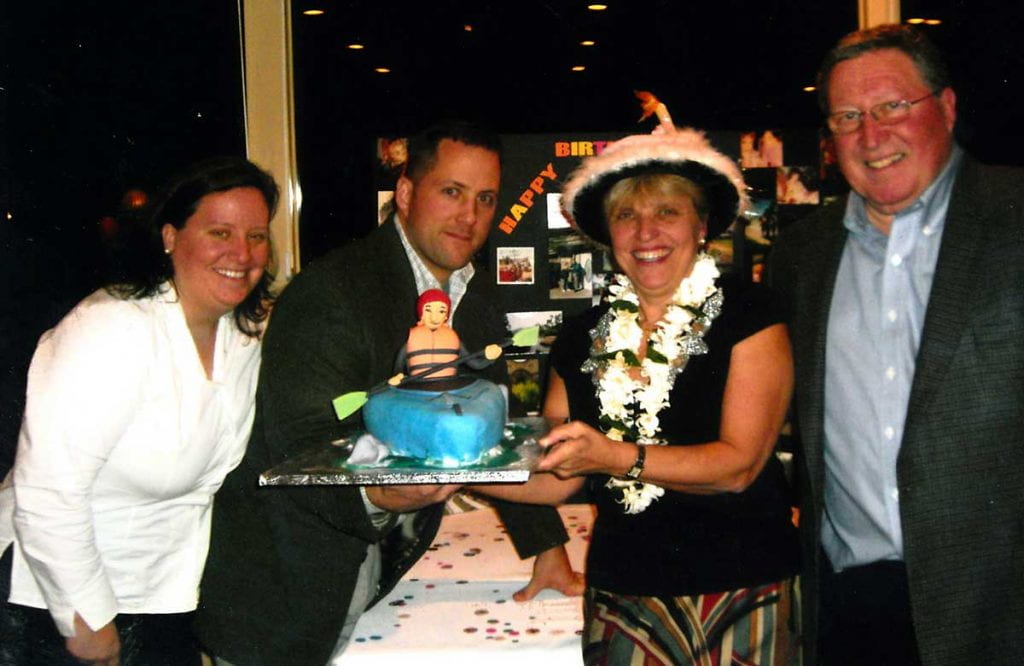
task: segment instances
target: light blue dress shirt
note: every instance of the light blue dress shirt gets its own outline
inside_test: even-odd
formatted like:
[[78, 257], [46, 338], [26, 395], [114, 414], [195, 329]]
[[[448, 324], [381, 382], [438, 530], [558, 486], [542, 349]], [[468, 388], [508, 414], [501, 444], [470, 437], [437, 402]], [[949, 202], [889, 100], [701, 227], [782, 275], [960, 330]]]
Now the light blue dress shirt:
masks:
[[896, 466], [922, 330], [951, 191], [963, 152], [955, 146], [945, 168], [918, 200], [895, 216], [888, 237], [868, 221], [863, 198], [851, 192], [843, 221], [849, 231], [836, 280], [827, 329], [825, 392], [825, 509], [822, 520], [822, 546], [836, 570], [883, 560], [903, 560], [903, 549]]

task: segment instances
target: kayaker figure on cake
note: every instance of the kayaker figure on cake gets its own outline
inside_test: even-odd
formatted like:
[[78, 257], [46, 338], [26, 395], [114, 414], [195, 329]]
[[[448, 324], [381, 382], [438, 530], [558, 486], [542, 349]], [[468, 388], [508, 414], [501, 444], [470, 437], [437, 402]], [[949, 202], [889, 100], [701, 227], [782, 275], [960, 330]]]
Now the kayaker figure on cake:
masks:
[[[445, 390], [434, 383], [439, 380], [454, 378], [458, 375], [457, 366], [460, 358], [470, 356], [462, 346], [458, 334], [447, 324], [451, 305], [449, 296], [441, 289], [428, 289], [420, 294], [417, 303], [418, 323], [410, 329], [406, 345], [399, 351], [395, 369], [400, 371], [389, 379], [388, 383], [393, 386], [403, 385], [408, 388], [413, 388], [417, 382], [430, 382], [429, 388], [436, 390]], [[482, 369], [501, 356], [503, 350], [499, 344], [490, 344], [484, 350], [483, 357], [464, 358], [464, 363], [474, 369]], [[456, 382], [459, 386], [467, 382]], [[409, 373], [407, 377], [402, 368]]]
[[361, 436], [349, 460], [358, 464], [375, 464], [388, 455], [413, 458], [446, 467], [477, 463], [485, 453], [501, 441], [507, 417], [507, 398], [501, 387], [485, 379], [458, 372], [457, 367], [464, 364], [476, 370], [483, 369], [500, 357], [507, 346], [531, 346], [537, 342], [538, 327], [523, 329], [499, 343], [490, 344], [480, 351], [469, 353], [462, 347], [458, 334], [447, 324], [451, 300], [442, 289], [427, 289], [417, 299], [418, 324], [410, 328], [406, 343], [398, 352], [394, 376], [364, 392], [351, 392], [338, 397], [333, 402], [338, 419], [343, 419], [361, 408], [368, 436]]

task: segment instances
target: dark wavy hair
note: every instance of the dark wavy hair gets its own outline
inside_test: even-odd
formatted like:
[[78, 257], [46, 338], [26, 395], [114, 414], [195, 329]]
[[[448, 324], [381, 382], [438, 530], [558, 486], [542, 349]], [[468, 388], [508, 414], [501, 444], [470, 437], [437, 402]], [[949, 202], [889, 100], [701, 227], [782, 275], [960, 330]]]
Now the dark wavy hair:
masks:
[[497, 154], [501, 163], [503, 150], [500, 136], [490, 128], [470, 121], [460, 120], [446, 120], [437, 123], [408, 138], [408, 159], [403, 173], [414, 182], [436, 164], [438, 157], [437, 153], [440, 142], [446, 139], [485, 149]]
[[[197, 162], [169, 180], [152, 203], [139, 214], [136, 220], [127, 220], [127, 229], [113, 253], [107, 290], [112, 295], [125, 299], [137, 299], [152, 296], [158, 292], [160, 285], [175, 277], [171, 257], [164, 252], [161, 230], [166, 223], [181, 230], [206, 195], [241, 187], [253, 187], [260, 191], [273, 218], [279, 198], [279, 189], [272, 176], [245, 158], [233, 156], [211, 158]], [[273, 297], [271, 290], [273, 275], [265, 270], [260, 280], [244, 301], [234, 308], [234, 320], [240, 331], [252, 337], [259, 336], [259, 325], [267, 316]]]
[[817, 77], [818, 101], [823, 113], [828, 114], [828, 79], [833, 69], [841, 62], [855, 58], [866, 53], [882, 49], [896, 49], [908, 56], [913, 62], [922, 79], [932, 90], [938, 91], [953, 85], [948, 65], [940, 50], [924, 33], [908, 25], [886, 24], [846, 34], [826, 55], [819, 69]]

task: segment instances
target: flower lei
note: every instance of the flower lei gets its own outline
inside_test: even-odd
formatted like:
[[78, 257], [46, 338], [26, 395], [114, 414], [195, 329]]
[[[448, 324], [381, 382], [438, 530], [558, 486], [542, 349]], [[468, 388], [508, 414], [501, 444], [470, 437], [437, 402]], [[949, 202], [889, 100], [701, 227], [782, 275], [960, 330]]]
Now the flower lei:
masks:
[[[683, 371], [690, 356], [706, 354], [708, 349], [702, 338], [721, 311], [723, 294], [714, 282], [720, 274], [712, 258], [701, 252], [690, 275], [681, 281], [664, 315], [648, 338], [646, 357], [640, 362], [639, 351], [643, 338], [643, 330], [639, 322], [639, 299], [629, 279], [621, 274], [614, 276], [605, 299], [611, 306], [590, 332], [592, 340], [590, 355], [580, 369], [592, 375], [600, 408], [600, 425], [608, 438], [618, 441], [633, 441], [640, 445], [665, 444], [658, 436], [660, 429], [658, 413], [669, 404], [669, 395], [679, 374]], [[606, 484], [607, 488], [621, 490], [625, 514], [636, 514], [645, 510], [650, 503], [664, 494], [664, 488], [637, 480], [612, 478]]]

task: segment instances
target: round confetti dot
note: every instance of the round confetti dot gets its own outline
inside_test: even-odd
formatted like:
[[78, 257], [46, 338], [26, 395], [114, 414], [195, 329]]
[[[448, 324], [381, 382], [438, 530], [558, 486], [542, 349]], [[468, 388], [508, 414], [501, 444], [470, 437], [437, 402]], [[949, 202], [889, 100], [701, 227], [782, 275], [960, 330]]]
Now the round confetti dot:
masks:
[[467, 580], [460, 580], [456, 581], [457, 586], [458, 585], [463, 585], [468, 584], [469, 581]]
[[538, 634], [540, 633], [540, 629], [535, 628], [531, 627], [526, 629], [524, 633], [532, 635]]
[[400, 619], [408, 619], [412, 616], [411, 615], [407, 613], [402, 613], [397, 616]]
[[382, 636], [376, 635], [372, 635], [368, 638], [373, 641], [377, 641], [382, 640]]
[[490, 612], [489, 611], [485, 609], [479, 609], [475, 611], [474, 610], [474, 614], [479, 616], [482, 615], [486, 615]]
[[488, 624], [496, 624], [500, 622], [500, 620], [494, 618], [490, 618], [487, 620]]
[[492, 634], [496, 633], [496, 629], [492, 628], [487, 628], [485, 633]]
[[397, 600], [390, 602], [389, 601], [389, 606], [395, 607], [399, 607], [407, 605], [405, 601], [400, 599], [401, 600]]
[[426, 590], [427, 589], [433, 589], [437, 586], [436, 585], [432, 583], [429, 583], [425, 585]]
[[477, 632], [479, 630], [475, 627], [467, 627], [463, 629], [464, 633], [472, 634]]

